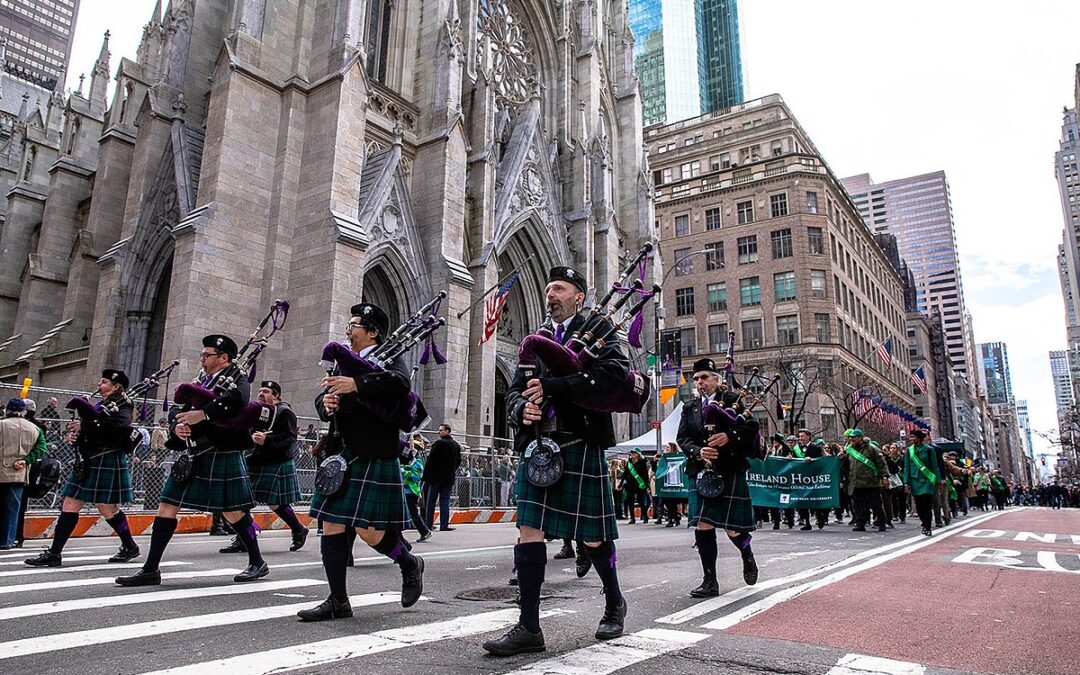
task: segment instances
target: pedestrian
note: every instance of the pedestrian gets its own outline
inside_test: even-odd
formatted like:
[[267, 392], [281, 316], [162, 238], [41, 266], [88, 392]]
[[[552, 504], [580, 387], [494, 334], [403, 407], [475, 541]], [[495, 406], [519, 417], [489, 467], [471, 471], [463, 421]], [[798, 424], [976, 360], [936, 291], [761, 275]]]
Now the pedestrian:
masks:
[[876, 443], [872, 443], [860, 429], [847, 429], [843, 435], [849, 440], [846, 449], [849, 473], [849, 492], [852, 497], [854, 526], [852, 530], [858, 532], [865, 532], [872, 512], [879, 531], [886, 531], [885, 519], [881, 501], [881, 488], [888, 485], [888, 467]]
[[424, 464], [414, 449], [416, 445], [410, 444], [403, 448], [400, 460], [405, 499], [413, 525], [420, 535], [416, 542], [421, 543], [431, 538], [432, 534], [419, 509], [419, 501], [421, 490], [421, 478], [423, 474]]
[[430, 446], [422, 480], [423, 493], [426, 510], [424, 521], [434, 527], [434, 519], [436, 504], [439, 508], [440, 531], [450, 531], [454, 529], [450, 524], [451, 512], [450, 504], [452, 492], [462, 464], [461, 445], [451, 436], [452, 430], [450, 424], [444, 423], [438, 427], [438, 437]]
[[903, 473], [907, 492], [913, 496], [917, 513], [922, 525], [922, 533], [927, 536], [932, 536], [931, 525], [933, 502], [942, 474], [935, 448], [925, 443], [926, 432], [920, 429], [914, 429], [908, 433], [908, 446], [903, 461]]
[[8, 550], [14, 547], [16, 540], [18, 519], [23, 492], [28, 480], [28, 467], [46, 454], [45, 432], [25, 418], [26, 407], [23, 399], [13, 398], [6, 405], [4, 419], [0, 420], [0, 550]]

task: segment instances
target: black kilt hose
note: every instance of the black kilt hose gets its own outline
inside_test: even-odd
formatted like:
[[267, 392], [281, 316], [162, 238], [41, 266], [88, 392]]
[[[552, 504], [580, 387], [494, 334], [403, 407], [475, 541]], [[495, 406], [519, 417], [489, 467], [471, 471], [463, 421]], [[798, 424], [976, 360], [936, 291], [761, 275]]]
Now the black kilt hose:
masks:
[[210, 450], [193, 457], [190, 479], [182, 483], [174, 482], [171, 472], [161, 492], [160, 501], [177, 507], [210, 512], [248, 510], [256, 506], [242, 450], [230, 451]]
[[116, 450], [93, 456], [87, 460], [87, 471], [84, 479], [78, 482], [70, 472], [61, 492], [61, 496], [89, 503], [112, 504], [128, 503], [134, 501], [129, 456]]
[[248, 473], [255, 502], [271, 505], [289, 505], [301, 500], [301, 494], [294, 460], [289, 460], [285, 462], [263, 465], [248, 464]]

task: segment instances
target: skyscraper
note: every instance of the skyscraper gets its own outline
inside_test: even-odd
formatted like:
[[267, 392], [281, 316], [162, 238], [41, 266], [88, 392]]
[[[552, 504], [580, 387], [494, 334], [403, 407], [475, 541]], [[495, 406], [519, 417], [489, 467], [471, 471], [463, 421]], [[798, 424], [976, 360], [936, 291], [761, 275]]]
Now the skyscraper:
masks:
[[1077, 156], [1080, 151], [1080, 129], [1078, 125], [1076, 108], [1064, 109], [1059, 149], [1055, 154], [1055, 173], [1058, 183], [1064, 221], [1063, 242], [1059, 250], [1059, 270], [1066, 313], [1067, 340], [1071, 349], [1080, 339], [1080, 323], [1077, 316], [1075, 302], [1080, 296], [1080, 279], [1076, 278], [1080, 263], [1080, 173]]
[[736, 0], [631, 0], [629, 5], [630, 23], [635, 40], [634, 57], [642, 94], [643, 121], [645, 125], [683, 120], [740, 103], [743, 98], [743, 83]]
[[1012, 402], [1013, 396], [1006, 344], [1002, 342], [978, 343], [977, 348], [985, 382], [984, 392], [990, 404]]
[[1067, 350], [1057, 350], [1049, 353], [1052, 378], [1053, 382], [1059, 429], [1065, 427], [1065, 417], [1070, 410], [1073, 404], [1071, 376], [1070, 372], [1068, 354]]
[[927, 315], [935, 311], [941, 314], [949, 357], [955, 369], [967, 376], [968, 383], [978, 382], [978, 370], [974, 362], [974, 343], [971, 326], [965, 305], [948, 183], [943, 171], [931, 173], [876, 184], [867, 173], [853, 176], [841, 181], [858, 208], [866, 225], [874, 233], [887, 232], [896, 236], [901, 258], [906, 262], [915, 278], [917, 309]]
[[6, 58], [2, 64], [4, 71], [15, 77], [32, 83], [51, 91], [65, 69], [71, 49], [80, 0], [4, 0], [0, 5], [0, 36], [6, 40]]

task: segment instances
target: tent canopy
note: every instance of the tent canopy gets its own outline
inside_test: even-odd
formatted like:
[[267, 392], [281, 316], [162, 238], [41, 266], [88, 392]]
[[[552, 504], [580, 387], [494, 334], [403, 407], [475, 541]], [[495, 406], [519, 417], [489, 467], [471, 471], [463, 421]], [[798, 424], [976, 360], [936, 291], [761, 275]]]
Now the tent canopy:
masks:
[[[656, 453], [656, 432], [653, 428], [636, 438], [621, 442], [608, 450], [607, 455], [618, 455], [627, 454], [635, 448], [640, 449], [644, 454]], [[667, 442], [676, 442], [678, 429], [684, 403], [680, 402], [661, 424], [661, 432], [662, 444], [666, 446]]]

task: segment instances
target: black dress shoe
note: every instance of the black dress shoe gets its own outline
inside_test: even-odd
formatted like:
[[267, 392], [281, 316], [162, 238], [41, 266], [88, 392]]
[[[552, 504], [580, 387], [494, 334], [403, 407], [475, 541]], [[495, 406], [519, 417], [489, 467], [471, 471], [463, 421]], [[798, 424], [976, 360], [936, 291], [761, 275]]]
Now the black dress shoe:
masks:
[[559, 552], [554, 555], [554, 559], [558, 560], [565, 559], [570, 559], [575, 558], [576, 555], [573, 546], [569, 545], [564, 545]]
[[440, 527], [440, 531], [453, 531], [457, 528], [451, 527], [453, 526], [449, 526], [447, 527]]
[[668, 521], [665, 527], [670, 528], [674, 527], [675, 525], [674, 521]]
[[231, 533], [222, 527], [212, 527], [209, 532], [209, 536], [227, 536]]
[[607, 607], [595, 634], [595, 638], [601, 640], [607, 640], [619, 637], [623, 634], [624, 622], [627, 610], [627, 603], [624, 599], [620, 606], [613, 608]]
[[714, 597], [719, 595], [719, 590], [718, 583], [715, 576], [705, 576], [701, 584], [690, 592], [690, 596], [696, 598]]
[[584, 552], [580, 552], [577, 556], [575, 561], [576, 565], [576, 574], [578, 578], [584, 578], [590, 570], [592, 566], [591, 560], [589, 558]]
[[221, 553], [237, 553], [246, 552], [246, 548], [239, 538], [234, 536], [230, 544], [218, 550]]
[[49, 549], [45, 549], [37, 557], [24, 560], [25, 564], [36, 567], [60, 567], [62, 563], [62, 554], [54, 553]]
[[753, 585], [757, 582], [759, 572], [753, 554], [743, 557], [743, 576], [744, 580], [747, 585]]
[[257, 565], [250, 565], [243, 571], [234, 577], [234, 581], [239, 583], [255, 581], [268, 575], [269, 571], [268, 564], [264, 561]]
[[420, 599], [423, 588], [423, 573], [425, 564], [423, 558], [419, 556], [414, 556], [416, 560], [416, 564], [414, 568], [407, 571], [402, 568], [402, 581], [401, 602], [402, 606], [406, 608], [412, 606]]
[[483, 648], [488, 652], [496, 656], [510, 656], [524, 653], [541, 652], [546, 650], [543, 632], [532, 633], [519, 622], [503, 636], [483, 643]]
[[865, 526], [859, 525], [860, 526], [853, 527], [852, 530], [854, 532], [865, 532], [867, 531]]
[[306, 528], [292, 532], [292, 542], [289, 549], [292, 552], [300, 550], [304, 545], [309, 534], [309, 530]]
[[800, 530], [804, 531], [808, 531], [813, 529], [812, 525], [809, 523], [804, 523], [800, 528]]
[[130, 587], [160, 585], [161, 581], [161, 574], [159, 570], [147, 571], [140, 569], [135, 574], [123, 577], [117, 577], [114, 582], [121, 586]]
[[779, 530], [780, 528], [780, 523], [778, 522], [774, 522], [772, 528], [774, 530]]
[[331, 595], [321, 604], [311, 609], [298, 611], [297, 615], [300, 621], [307, 622], [312, 622], [343, 618], [348, 618], [353, 616], [351, 605], [347, 598], [344, 602], [340, 602]]
[[128, 548], [124, 546], [120, 546], [116, 554], [108, 559], [108, 563], [124, 563], [139, 557], [140, 555], [140, 550], [138, 546], [132, 548]]
[[883, 532], [887, 531], [888, 527], [884, 524], [880, 524], [876, 527], [879, 532]]

